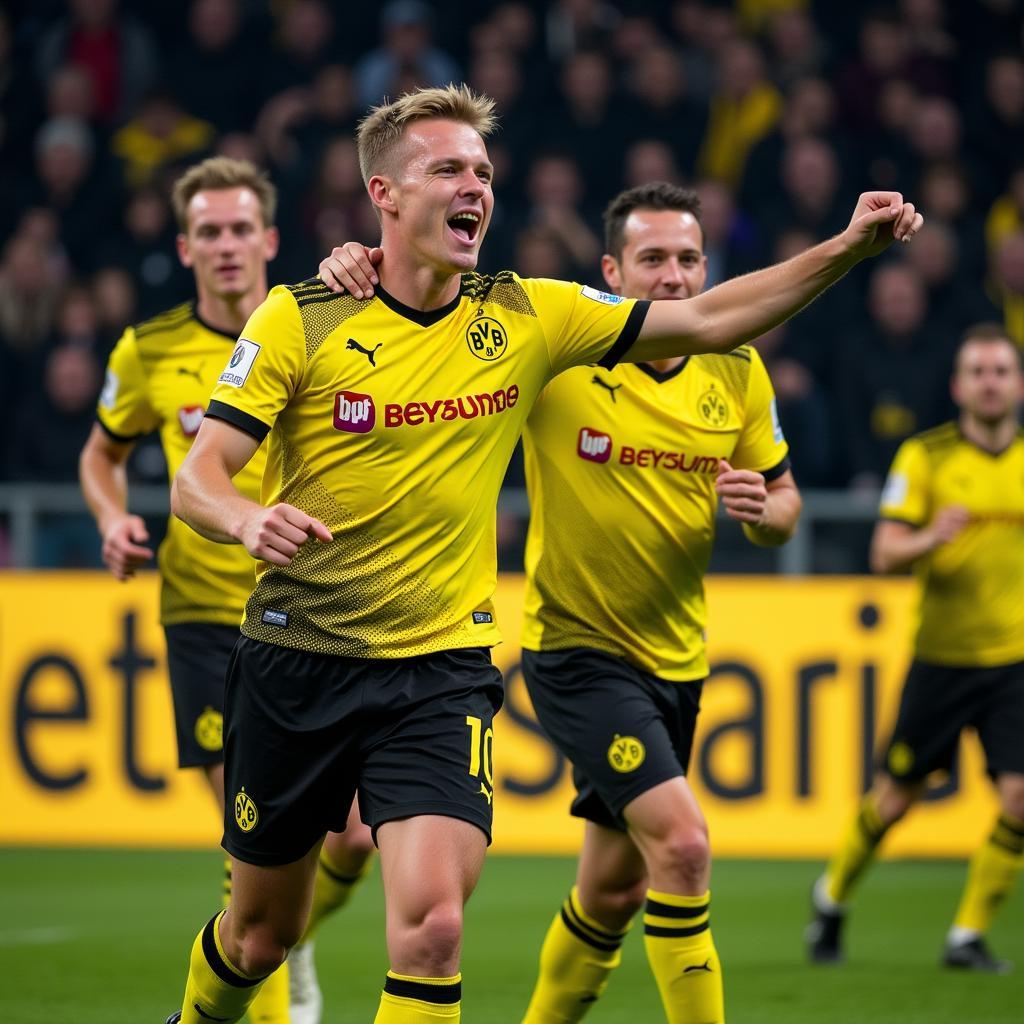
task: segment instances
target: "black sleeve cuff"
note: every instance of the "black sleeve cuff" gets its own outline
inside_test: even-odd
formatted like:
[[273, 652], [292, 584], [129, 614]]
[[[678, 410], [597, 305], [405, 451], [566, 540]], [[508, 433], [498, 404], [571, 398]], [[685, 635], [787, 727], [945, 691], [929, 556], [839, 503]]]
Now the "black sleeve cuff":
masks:
[[241, 430], [262, 443], [271, 428], [258, 419], [236, 408], [217, 400], [211, 400], [205, 416], [222, 420]]
[[881, 521], [898, 523], [916, 530], [922, 528], [923, 524], [919, 522], [914, 522], [907, 519], [895, 516], [881, 514], [878, 519]]
[[762, 471], [761, 472], [766, 482], [773, 481], [782, 475], [791, 468], [791, 463], [787, 454], [780, 463], [773, 467]]
[[118, 443], [127, 444], [133, 443], [145, 435], [144, 433], [139, 433], [132, 435], [122, 435], [115, 432], [108, 427], [98, 415], [96, 421], [107, 436]]
[[613, 369], [622, 357], [636, 341], [645, 320], [650, 304], [650, 300], [637, 300], [629, 314], [620, 334], [609, 350], [597, 365], [609, 370]]

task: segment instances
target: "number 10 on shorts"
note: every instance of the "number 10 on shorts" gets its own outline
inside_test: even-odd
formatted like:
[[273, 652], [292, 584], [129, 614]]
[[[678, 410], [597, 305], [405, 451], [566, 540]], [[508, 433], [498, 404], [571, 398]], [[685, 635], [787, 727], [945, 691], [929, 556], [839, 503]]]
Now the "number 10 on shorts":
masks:
[[493, 768], [492, 764], [493, 742], [493, 730], [490, 726], [484, 731], [480, 717], [466, 716], [466, 723], [470, 733], [469, 776], [480, 779], [482, 769], [483, 777], [480, 783], [480, 793], [491, 803], [493, 796]]

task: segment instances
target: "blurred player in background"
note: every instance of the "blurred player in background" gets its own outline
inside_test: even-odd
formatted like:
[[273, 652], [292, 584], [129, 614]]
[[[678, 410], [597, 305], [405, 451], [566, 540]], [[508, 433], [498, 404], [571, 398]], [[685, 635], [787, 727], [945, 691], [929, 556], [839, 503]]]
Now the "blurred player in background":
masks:
[[983, 323], [966, 332], [956, 357], [951, 392], [960, 411], [958, 420], [909, 438], [897, 452], [884, 489], [871, 551], [872, 570], [883, 574], [913, 569], [921, 585], [919, 624], [895, 726], [874, 781], [840, 847], [813, 889], [815, 917], [807, 931], [809, 954], [818, 963], [842, 960], [841, 934], [849, 899], [885, 834], [922, 796], [930, 773], [952, 769], [961, 732], [972, 726], [979, 736], [1000, 803], [1000, 813], [989, 836], [972, 858], [960, 904], [944, 945], [943, 962], [948, 967], [1003, 973], [1011, 966], [991, 953], [984, 938], [1000, 905], [1007, 899], [1024, 858], [1024, 439], [1017, 419], [1024, 392], [1020, 352], [1001, 326]]
[[[249, 315], [267, 295], [267, 262], [275, 256], [279, 238], [274, 224], [275, 188], [260, 171], [247, 162], [215, 157], [189, 169], [175, 184], [173, 202], [180, 230], [177, 242], [179, 259], [194, 272], [197, 298], [141, 324], [127, 328], [111, 355], [93, 429], [80, 458], [80, 481], [102, 537], [103, 561], [118, 580], [127, 580], [153, 558], [144, 519], [128, 512], [125, 463], [137, 439], [158, 430], [172, 480], [185, 457], [202, 420], [210, 394]], [[227, 662], [238, 635], [244, 604], [254, 582], [254, 562], [242, 545], [226, 546], [210, 542], [172, 517], [158, 557], [161, 576], [161, 621], [165, 630], [180, 768], [201, 768], [222, 811], [224, 806], [222, 716]], [[317, 900], [326, 905], [342, 902], [365, 867], [372, 845], [368, 832], [353, 814], [351, 836], [333, 836], [318, 877]], [[285, 968], [264, 989], [249, 1014], [259, 1024], [289, 1024], [289, 977]], [[300, 969], [294, 981], [308, 984], [296, 989], [291, 1024], [317, 1024], [319, 989], [309, 987], [309, 973]], [[260, 494], [266, 452], [262, 449], [236, 479], [238, 487], [255, 498]], [[230, 895], [231, 873], [228, 861], [224, 898]]]

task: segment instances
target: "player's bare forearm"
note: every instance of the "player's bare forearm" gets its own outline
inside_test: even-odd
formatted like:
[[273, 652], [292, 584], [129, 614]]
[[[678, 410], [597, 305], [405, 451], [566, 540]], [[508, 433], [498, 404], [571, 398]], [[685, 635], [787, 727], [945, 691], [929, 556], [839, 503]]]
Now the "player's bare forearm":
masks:
[[119, 446], [107, 438], [97, 423], [93, 428], [79, 457], [79, 480], [83, 495], [102, 535], [110, 524], [118, 516], [126, 514], [127, 502], [127, 482], [124, 463], [130, 450], [130, 445]]
[[848, 227], [840, 234], [784, 262], [726, 282], [687, 300], [652, 302], [636, 342], [623, 358], [627, 361], [648, 361], [676, 356], [728, 351], [783, 323], [847, 273], [858, 261], [882, 253], [894, 240], [909, 241], [924, 222], [914, 207], [895, 192], [874, 192], [861, 194]]
[[802, 501], [799, 491], [794, 483], [788, 481], [777, 484], [773, 481], [768, 487], [768, 494], [766, 499], [762, 521], [758, 523], [743, 523], [744, 532], [749, 541], [759, 546], [768, 547], [776, 547], [784, 544], [794, 535], [802, 508]]
[[930, 527], [915, 528], [906, 523], [883, 520], [877, 524], [872, 538], [869, 560], [872, 572], [883, 575], [901, 573], [910, 570], [916, 561], [933, 551], [941, 542], [934, 529]]

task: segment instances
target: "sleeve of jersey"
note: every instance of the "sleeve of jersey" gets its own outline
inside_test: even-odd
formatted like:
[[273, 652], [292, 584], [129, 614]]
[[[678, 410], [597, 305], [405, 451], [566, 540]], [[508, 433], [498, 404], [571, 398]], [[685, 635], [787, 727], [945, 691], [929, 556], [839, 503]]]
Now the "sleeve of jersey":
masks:
[[97, 406], [97, 419], [104, 431], [116, 441], [130, 442], [158, 428], [161, 421], [149, 402], [148, 385], [133, 328], [127, 328], [119, 340], [108, 359], [104, 383]]
[[777, 478], [789, 468], [788, 447], [778, 415], [775, 394], [767, 371], [758, 353], [750, 348], [751, 366], [744, 419], [737, 445], [731, 461], [735, 468], [751, 469], [763, 474], [767, 482]]
[[647, 300], [626, 299], [574, 283], [550, 280], [528, 280], [523, 282], [545, 333], [553, 376], [574, 366], [598, 363], [608, 369], [613, 368], [638, 337], [650, 304]]
[[928, 516], [929, 501], [928, 496], [928, 483], [929, 473], [928, 460], [923, 447], [917, 440], [910, 438], [902, 444], [894, 459], [883, 487], [880, 503], [879, 514], [882, 519], [904, 522], [915, 527], [923, 525]]
[[300, 313], [293, 297], [284, 287], [272, 289], [269, 296], [251, 315], [213, 391], [206, 416], [226, 421], [261, 441], [272, 428], [278, 416], [298, 388], [306, 364], [306, 346]]

